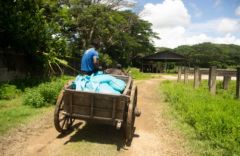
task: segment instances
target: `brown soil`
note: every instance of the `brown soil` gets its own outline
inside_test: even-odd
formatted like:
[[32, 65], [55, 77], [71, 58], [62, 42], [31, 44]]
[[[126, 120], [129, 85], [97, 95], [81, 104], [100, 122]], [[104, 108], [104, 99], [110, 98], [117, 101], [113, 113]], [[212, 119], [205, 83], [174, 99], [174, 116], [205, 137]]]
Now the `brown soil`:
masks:
[[[121, 142], [121, 137], [119, 137], [114, 128], [105, 127], [108, 130], [103, 130], [102, 125], [91, 125], [84, 128], [84, 124], [78, 123], [75, 124], [75, 130], [65, 136], [61, 136], [55, 129], [53, 125], [53, 110], [50, 112], [44, 115], [36, 121], [12, 131], [9, 135], [0, 138], [0, 156], [16, 155], [23, 156], [43, 156], [74, 155], [111, 155], [134, 156], [182, 156], [191, 155], [186, 148], [186, 142], [180, 133], [179, 133], [171, 127], [172, 121], [166, 116], [165, 111], [168, 108], [161, 98], [159, 90], [160, 79], [150, 79], [152, 80], [139, 81], [136, 83], [138, 87], [138, 105], [142, 112], [141, 117], [136, 119], [136, 124], [135, 122], [136, 129], [133, 141], [130, 147], [124, 146]], [[99, 130], [99, 134], [94, 133]], [[94, 152], [88, 152], [90, 151], [96, 151]]]

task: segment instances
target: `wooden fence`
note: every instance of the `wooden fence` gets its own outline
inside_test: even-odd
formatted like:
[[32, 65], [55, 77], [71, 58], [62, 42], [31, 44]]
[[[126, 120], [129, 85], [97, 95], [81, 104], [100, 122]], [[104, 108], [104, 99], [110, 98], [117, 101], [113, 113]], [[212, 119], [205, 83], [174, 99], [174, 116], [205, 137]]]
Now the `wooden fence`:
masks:
[[213, 66], [208, 69], [201, 69], [197, 67], [193, 68], [195, 69], [191, 69], [188, 67], [183, 67], [185, 68], [179, 67], [178, 68], [178, 82], [182, 81], [181, 80], [182, 72], [184, 75], [184, 83], [188, 83], [188, 78], [190, 74], [194, 76], [194, 81], [193, 86], [194, 88], [198, 88], [201, 83], [202, 77], [202, 75], [208, 75], [208, 87], [211, 94], [214, 95], [216, 94], [216, 84], [217, 76], [222, 76], [223, 78], [223, 88], [226, 90], [228, 90], [229, 84], [230, 79], [231, 81], [231, 77], [236, 77], [236, 98], [239, 99], [240, 99], [240, 68], [237, 68], [237, 70], [230, 70], [222, 69], [218, 69], [214, 66]]

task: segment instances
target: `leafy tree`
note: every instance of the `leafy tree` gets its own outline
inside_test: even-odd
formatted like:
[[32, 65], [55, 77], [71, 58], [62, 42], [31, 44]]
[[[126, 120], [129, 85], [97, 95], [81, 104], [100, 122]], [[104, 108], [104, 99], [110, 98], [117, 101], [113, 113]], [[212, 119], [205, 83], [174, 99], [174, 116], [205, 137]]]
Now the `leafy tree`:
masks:
[[219, 68], [223, 68], [234, 67], [239, 66], [240, 58], [240, 46], [235, 45], [217, 44], [207, 43], [203, 43], [201, 44], [190, 46], [179, 46], [178, 48], [174, 49], [174, 51], [187, 57], [190, 62], [192, 66], [198, 66], [208, 68], [208, 67], [213, 65], [218, 67]]

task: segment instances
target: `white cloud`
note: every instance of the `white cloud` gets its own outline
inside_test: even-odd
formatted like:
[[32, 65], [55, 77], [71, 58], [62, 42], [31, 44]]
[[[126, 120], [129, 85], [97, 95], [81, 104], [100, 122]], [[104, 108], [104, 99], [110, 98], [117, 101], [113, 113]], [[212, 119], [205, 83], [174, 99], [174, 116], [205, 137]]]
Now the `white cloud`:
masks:
[[[156, 39], [154, 41], [155, 45], [159, 47], [167, 47], [174, 48], [181, 45], [191, 45], [206, 42], [220, 43], [231, 44], [236, 44], [240, 45], [240, 39], [233, 35], [232, 34], [240, 31], [240, 21], [236, 19], [225, 18], [221, 18], [213, 20], [208, 21], [204, 23], [191, 23], [191, 17], [188, 12], [188, 11], [184, 5], [183, 1], [179, 0], [165, 0], [161, 3], [157, 4], [145, 4], [143, 11], [139, 15], [142, 19], [146, 20], [153, 24], [152, 29], [159, 34], [160, 40]], [[221, 1], [217, 2], [220, 3]]]
[[156, 5], [149, 3], [145, 5], [143, 11], [139, 14], [141, 18], [148, 21], [152, 23], [154, 28], [165, 27], [185, 26], [189, 24], [190, 22], [190, 18], [191, 18], [187, 11], [187, 10], [184, 6], [183, 2], [180, 0], [165, 0], [163, 3], [157, 4]]
[[235, 32], [240, 30], [239, 27], [240, 29], [240, 24], [238, 20], [226, 18], [222, 18], [224, 19], [221, 19], [218, 25], [217, 30], [220, 32], [228, 33], [231, 32]]
[[240, 16], [240, 6], [238, 6], [235, 11], [235, 14], [238, 16]]
[[218, 19], [207, 21], [203, 23], [192, 23], [188, 28], [188, 30], [198, 32], [213, 33], [217, 33], [221, 35], [226, 35], [228, 33], [239, 32], [240, 30], [240, 20], [236, 19], [226, 18], [220, 18]]

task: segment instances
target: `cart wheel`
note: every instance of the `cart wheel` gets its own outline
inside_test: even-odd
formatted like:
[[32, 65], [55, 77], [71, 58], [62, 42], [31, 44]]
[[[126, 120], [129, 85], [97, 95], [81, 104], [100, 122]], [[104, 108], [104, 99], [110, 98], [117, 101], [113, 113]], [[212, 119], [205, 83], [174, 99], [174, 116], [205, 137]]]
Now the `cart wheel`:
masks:
[[63, 133], [70, 129], [74, 121], [75, 120], [71, 117], [64, 114], [64, 107], [63, 94], [63, 90], [62, 90], [58, 97], [55, 109], [54, 116], [54, 123], [55, 127], [58, 132]]
[[135, 115], [135, 111], [134, 111], [136, 107], [137, 103], [137, 87], [135, 86], [133, 86], [133, 91], [131, 92], [130, 103], [128, 108], [128, 112], [126, 126], [126, 132], [125, 132], [127, 143], [128, 144], [130, 145], [133, 137], [134, 131]]

